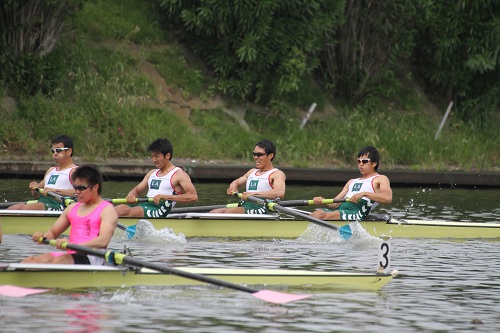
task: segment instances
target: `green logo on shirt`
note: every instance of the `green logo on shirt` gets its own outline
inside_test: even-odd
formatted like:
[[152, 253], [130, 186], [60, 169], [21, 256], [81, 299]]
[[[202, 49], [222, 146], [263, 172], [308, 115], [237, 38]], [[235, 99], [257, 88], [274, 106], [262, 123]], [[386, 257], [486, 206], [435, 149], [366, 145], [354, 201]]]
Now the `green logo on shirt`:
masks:
[[256, 191], [257, 189], [259, 180], [251, 180], [249, 184], [248, 191]]
[[150, 187], [150, 189], [157, 190], [159, 190], [160, 186], [162, 180], [154, 180], [154, 178], [151, 182]]
[[59, 176], [60, 175], [51, 175], [48, 181], [47, 185], [55, 185]]
[[352, 190], [353, 192], [356, 191], [360, 191], [361, 187], [362, 187], [362, 183], [355, 183], [353, 186]]

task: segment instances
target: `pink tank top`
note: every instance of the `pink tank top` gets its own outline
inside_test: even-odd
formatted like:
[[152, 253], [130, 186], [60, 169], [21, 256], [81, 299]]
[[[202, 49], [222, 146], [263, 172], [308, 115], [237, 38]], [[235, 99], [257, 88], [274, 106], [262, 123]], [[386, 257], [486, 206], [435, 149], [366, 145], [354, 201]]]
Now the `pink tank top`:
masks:
[[82, 203], [78, 202], [71, 210], [68, 214], [68, 218], [70, 222], [71, 228], [69, 239], [70, 243], [74, 243], [76, 244], [88, 241], [95, 238], [99, 235], [101, 220], [100, 216], [104, 208], [112, 204], [106, 201], [102, 201], [92, 212], [84, 216], [78, 216], [78, 210]]

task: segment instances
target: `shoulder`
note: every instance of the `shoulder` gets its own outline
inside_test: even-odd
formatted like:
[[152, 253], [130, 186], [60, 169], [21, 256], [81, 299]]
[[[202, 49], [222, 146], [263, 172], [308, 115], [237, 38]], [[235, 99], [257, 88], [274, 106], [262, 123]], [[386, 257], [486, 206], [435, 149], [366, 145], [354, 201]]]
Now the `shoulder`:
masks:
[[275, 168], [276, 169], [272, 170], [271, 177], [279, 177], [286, 178], [286, 176], [284, 172], [282, 170]]
[[374, 179], [375, 182], [385, 181], [389, 181], [389, 178], [388, 177], [384, 175], [378, 174]]
[[255, 173], [258, 169], [254, 168], [253, 168], [248, 171], [246, 173], [243, 177], [247, 177]]

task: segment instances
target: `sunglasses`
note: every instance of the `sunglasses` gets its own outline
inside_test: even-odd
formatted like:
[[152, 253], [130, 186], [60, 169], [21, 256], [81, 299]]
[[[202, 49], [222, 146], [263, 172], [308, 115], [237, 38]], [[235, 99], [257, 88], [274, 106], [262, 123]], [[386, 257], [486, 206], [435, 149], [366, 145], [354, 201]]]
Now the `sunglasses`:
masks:
[[78, 191], [83, 191], [90, 187], [91, 186], [85, 185], [77, 185], [72, 187], [75, 189], [73, 190]]
[[361, 164], [365, 164], [371, 161], [370, 159], [357, 159], [357, 163], [359, 164], [363, 163]]
[[60, 152], [65, 151], [71, 148], [63, 147], [65, 148], [51, 148], [51, 150], [53, 154], [56, 153], [62, 153]]
[[261, 157], [268, 154], [264, 153], [258, 152], [253, 152], [253, 154], [252, 152], [253, 156]]

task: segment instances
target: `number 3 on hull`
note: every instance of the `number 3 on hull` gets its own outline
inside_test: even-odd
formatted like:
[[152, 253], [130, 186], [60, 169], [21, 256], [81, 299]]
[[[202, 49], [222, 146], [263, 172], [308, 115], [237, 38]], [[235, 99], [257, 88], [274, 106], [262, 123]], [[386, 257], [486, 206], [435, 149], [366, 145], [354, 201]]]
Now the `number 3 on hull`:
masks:
[[381, 243], [379, 247], [378, 262], [377, 272], [380, 273], [386, 273], [390, 271], [391, 257], [391, 253], [392, 251], [390, 239], [387, 239]]

